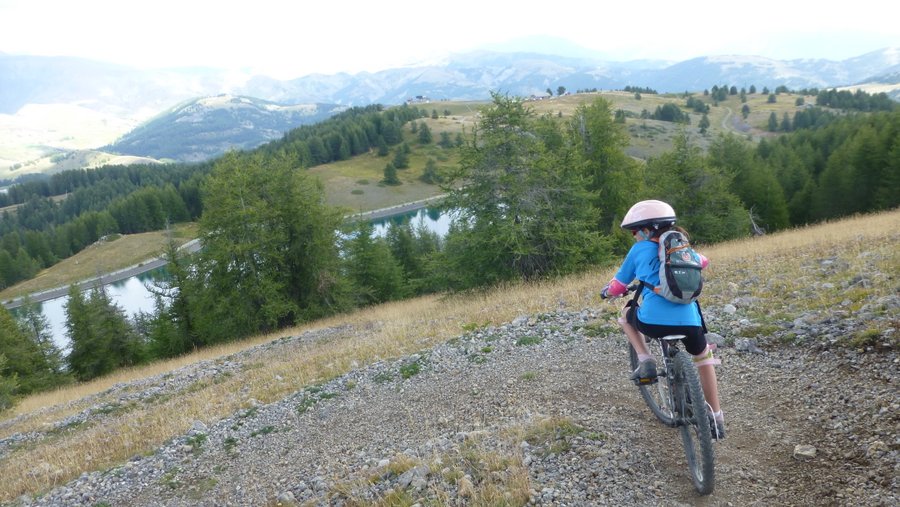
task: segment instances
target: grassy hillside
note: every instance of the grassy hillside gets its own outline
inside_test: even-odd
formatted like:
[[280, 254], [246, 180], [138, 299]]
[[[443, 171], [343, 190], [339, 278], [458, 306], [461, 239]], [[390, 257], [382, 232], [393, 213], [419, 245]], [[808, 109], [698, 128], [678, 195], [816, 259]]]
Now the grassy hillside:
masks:
[[[65, 286], [103, 274], [120, 270], [160, 256], [169, 238], [164, 230], [144, 233], [109, 237], [106, 241], [99, 242], [45, 270], [41, 271], [36, 277], [0, 291], [0, 301], [4, 301], [54, 288]], [[177, 243], [184, 244], [196, 236], [197, 224], [179, 224], [173, 227], [172, 236]]]
[[[408, 126], [405, 134], [407, 142], [413, 147], [409, 169], [399, 172], [403, 185], [392, 187], [378, 185], [389, 157], [379, 157], [372, 153], [356, 157], [350, 160], [318, 166], [309, 170], [324, 181], [329, 203], [356, 211], [379, 209], [440, 194], [438, 187], [425, 184], [418, 180], [428, 157], [434, 158], [440, 167], [452, 166], [458, 161], [453, 150], [443, 150], [435, 144], [420, 146]], [[674, 136], [680, 129], [687, 129], [694, 143], [705, 148], [716, 135], [723, 132], [735, 133], [757, 139], [774, 135], [766, 131], [769, 116], [773, 111], [780, 120], [785, 112], [790, 116], [804, 106], [795, 106], [797, 95], [780, 94], [776, 103], [768, 104], [766, 94], [747, 95], [747, 103], [751, 112], [745, 121], [741, 115], [742, 105], [739, 96], [731, 96], [711, 109], [709, 115], [710, 127], [705, 135], [700, 134], [698, 126], [701, 115], [691, 112], [691, 125], [685, 126], [663, 121], [628, 118], [625, 123], [632, 141], [626, 151], [632, 156], [641, 159], [658, 155], [671, 149]], [[658, 107], [668, 103], [684, 106], [686, 99], [680, 95], [666, 95], [644, 94], [638, 100], [632, 92], [598, 92], [575, 94], [528, 102], [536, 113], [549, 115], [564, 120], [571, 117], [578, 107], [600, 98], [611, 101], [613, 110], [621, 109], [638, 117], [644, 109], [652, 113]], [[438, 119], [424, 118], [417, 121], [431, 128], [436, 144], [442, 131], [455, 137], [457, 133], [471, 133], [477, 121], [479, 109], [486, 106], [489, 102], [438, 102], [416, 105], [421, 109], [438, 112]], [[699, 91], [695, 96], [708, 102]], [[804, 97], [808, 104], [814, 97]]]
[[[27, 398], [0, 419], [0, 440], [18, 433], [34, 435], [26, 444], [17, 445], [0, 459], [0, 502], [8, 501], [26, 492], [36, 493], [80, 475], [83, 471], [108, 469], [138, 454], [148, 453], [175, 436], [184, 434], [197, 420], [209, 424], [260, 403], [268, 403], [372, 363], [411, 354], [488, 325], [500, 325], [522, 315], [538, 315], [560, 309], [600, 308], [604, 317], [595, 325], [601, 333], [616, 333], [613, 321], [616, 307], [599, 302], [597, 291], [613, 274], [614, 266], [599, 266], [589, 273], [531, 284], [515, 284], [463, 296], [436, 295], [372, 307], [279, 332], [205, 350], [175, 359], [120, 372], [107, 377]], [[836, 307], [849, 312], [896, 295], [895, 273], [900, 272], [900, 210], [710, 246], [704, 252], [712, 259], [704, 301], [708, 308], [720, 308], [732, 302], [736, 294], [752, 302], [754, 327], [715, 329], [728, 339], [751, 338], [768, 347], [811, 345], [792, 332], [788, 324], [801, 317], [807, 319], [830, 318]], [[175, 396], [154, 397], [140, 403], [122, 404], [107, 390], [117, 384], [134, 382], [200, 362], [228, 363], [235, 353], [285, 337], [322, 329], [335, 330], [325, 338], [306, 342], [290, 351], [275, 349], [235, 373], [201, 381]], [[864, 350], [885, 345], [896, 348], [896, 312], [892, 318], [880, 319], [866, 328], [850, 329], [828, 346]], [[103, 424], [64, 424], [67, 417], [104, 402], [108, 408]], [[35, 473], [35, 464], [46, 464], [44, 472]]]

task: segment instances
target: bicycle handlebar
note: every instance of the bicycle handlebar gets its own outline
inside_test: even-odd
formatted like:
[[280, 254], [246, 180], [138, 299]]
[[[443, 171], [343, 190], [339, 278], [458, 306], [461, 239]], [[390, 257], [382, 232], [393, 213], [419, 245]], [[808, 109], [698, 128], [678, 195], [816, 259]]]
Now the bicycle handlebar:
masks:
[[615, 296], [611, 295], [605, 295], [601, 292], [600, 298], [608, 300], [618, 299], [626, 294], [634, 292], [642, 287], [642, 283], [639, 281], [626, 287], [626, 291], [623, 294]]

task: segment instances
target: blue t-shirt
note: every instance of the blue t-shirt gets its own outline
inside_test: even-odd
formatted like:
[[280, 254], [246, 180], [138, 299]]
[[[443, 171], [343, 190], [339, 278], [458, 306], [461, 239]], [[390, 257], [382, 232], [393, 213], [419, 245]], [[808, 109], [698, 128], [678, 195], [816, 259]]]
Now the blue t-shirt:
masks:
[[[640, 321], [649, 324], [679, 326], [701, 326], [701, 321], [699, 311], [696, 303], [686, 304], [674, 303], [644, 287], [642, 291], [643, 300], [638, 311], [638, 317]], [[660, 262], [658, 256], [658, 243], [647, 240], [643, 240], [635, 243], [630, 250], [615, 277], [620, 282], [626, 285], [637, 279], [648, 283], [653, 286], [659, 285], [659, 274]]]

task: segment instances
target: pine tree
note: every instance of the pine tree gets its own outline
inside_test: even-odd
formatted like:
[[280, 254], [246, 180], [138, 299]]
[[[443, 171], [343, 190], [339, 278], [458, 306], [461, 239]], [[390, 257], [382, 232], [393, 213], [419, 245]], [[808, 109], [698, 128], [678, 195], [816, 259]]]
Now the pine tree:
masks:
[[[628, 144], [628, 136], [624, 125], [615, 121], [611, 113], [612, 104], [604, 99], [597, 99], [593, 103], [579, 107], [575, 112], [568, 126], [568, 135], [572, 140], [580, 169], [586, 178], [585, 187], [590, 194], [592, 204], [597, 211], [596, 231], [603, 234], [619, 230], [619, 221], [632, 203], [634, 193], [641, 191], [641, 179], [638, 166], [624, 151]], [[620, 248], [628, 248], [631, 239], [623, 237]]]
[[432, 158], [429, 157], [426, 162], [426, 164], [421, 177], [422, 181], [428, 184], [436, 184], [441, 182], [442, 178], [438, 172], [437, 165], [436, 161]]
[[721, 241], [746, 236], [750, 230], [749, 216], [732, 190], [731, 176], [711, 164], [699, 148], [690, 145], [686, 133], [682, 132], [675, 136], [673, 150], [648, 160], [646, 167], [647, 197], [659, 199], [671, 204], [678, 214], [679, 224], [684, 226], [695, 240], [701, 243]]
[[701, 134], [706, 134], [708, 129], [710, 125], [710, 122], [707, 114], [705, 113], [704, 113], [701, 118], [700, 122], [698, 124], [699, 130]]
[[23, 329], [23, 325], [15, 319], [9, 311], [0, 305], [0, 352], [5, 356], [7, 363], [0, 371], [0, 377], [8, 379], [8, 386], [15, 384], [14, 395], [27, 394], [56, 386], [64, 381], [59, 370], [53, 368], [60, 366], [50, 364], [40, 344], [29, 337]]
[[745, 209], [750, 210], [758, 217], [760, 226], [770, 232], [788, 227], [789, 221], [787, 201], [784, 192], [771, 167], [763, 162], [755, 151], [754, 147], [745, 141], [733, 135], [720, 135], [711, 144], [708, 150], [708, 156], [710, 164], [726, 174], [731, 174], [733, 178], [731, 187], [740, 199]]
[[41, 311], [39, 305], [27, 301], [20, 308], [19, 322], [23, 335], [37, 346], [43, 358], [43, 366], [48, 377], [48, 386], [65, 382], [64, 374], [65, 362], [62, 352], [53, 341], [49, 320]]
[[423, 123], [419, 129], [418, 135], [418, 139], [419, 143], [424, 145], [432, 143], [433, 137], [431, 130], [427, 124]]
[[383, 136], [379, 136], [377, 140], [377, 155], [383, 157], [389, 155], [389, 147], [385, 141]]
[[156, 298], [154, 313], [145, 319], [146, 336], [150, 355], [155, 358], [163, 358], [177, 356], [207, 344], [196, 328], [191, 302], [200, 296], [201, 291], [193, 285], [189, 261], [179, 249], [176, 243], [170, 237], [163, 255], [167, 261], [166, 270], [169, 275], [168, 279], [150, 289]]
[[790, 132], [792, 129], [791, 121], [789, 116], [787, 112], [784, 112], [782, 120], [780, 126], [780, 130], [784, 132]]
[[145, 350], [137, 334], [129, 322], [123, 309], [114, 304], [102, 286], [98, 286], [91, 290], [87, 299], [77, 287], [72, 286], [69, 291], [69, 297], [66, 307], [66, 327], [71, 346], [71, 351], [68, 357], [69, 368], [78, 380], [89, 380], [112, 372], [120, 367], [138, 364], [145, 359]]
[[569, 163], [572, 157], [558, 123], [553, 118], [538, 118], [521, 100], [494, 94], [492, 105], [484, 110], [477, 136], [479, 142], [467, 145], [463, 150], [459, 172], [454, 175], [456, 180], [468, 182], [451, 193], [448, 205], [460, 210], [446, 239], [445, 260], [452, 279], [447, 283], [461, 287], [480, 286], [511, 278], [533, 278], [572, 270], [596, 260], [600, 249], [597, 236], [592, 230], [597, 217], [584, 186], [583, 175]]
[[396, 121], [386, 120], [382, 128], [381, 134], [384, 138], [384, 140], [389, 146], [393, 146], [403, 140], [403, 133]]
[[9, 362], [4, 354], [0, 351], [0, 414], [14, 405], [16, 395], [19, 389], [18, 382], [18, 375], [14, 372], [9, 373]]
[[355, 286], [359, 304], [366, 305], [384, 302], [405, 296], [404, 286], [401, 267], [394, 258], [384, 238], [374, 237], [372, 224], [367, 221], [360, 221], [357, 225], [354, 237], [348, 241], [347, 250], [347, 259], [348, 271]]
[[399, 185], [402, 183], [398, 176], [397, 169], [393, 162], [388, 162], [385, 167], [383, 171], [384, 177], [382, 181], [388, 185]]
[[192, 326], [207, 343], [230, 340], [346, 309], [349, 301], [345, 280], [341, 277], [337, 235], [342, 219], [340, 211], [326, 205], [321, 183], [304, 171], [295, 171], [288, 159], [277, 157], [266, 159], [259, 153], [245, 155], [232, 152], [217, 161], [204, 186], [204, 213], [200, 221], [200, 240], [204, 247], [197, 255], [190, 284], [194, 299], [189, 304], [192, 314]]
[[408, 152], [404, 148], [405, 144], [397, 148], [392, 164], [395, 169], [404, 169], [409, 168], [409, 159]]

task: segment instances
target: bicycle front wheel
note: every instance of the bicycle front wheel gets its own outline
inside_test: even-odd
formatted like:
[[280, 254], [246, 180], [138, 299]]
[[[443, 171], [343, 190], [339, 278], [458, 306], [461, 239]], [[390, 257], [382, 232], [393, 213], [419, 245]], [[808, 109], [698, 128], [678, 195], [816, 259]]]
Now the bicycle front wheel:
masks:
[[692, 480], [697, 491], [703, 495], [710, 494], [714, 487], [714, 453], [707, 406], [698, 373], [690, 355], [684, 351], [679, 351], [674, 358], [675, 382], [675, 391], [674, 396], [677, 416], [680, 423], [680, 431]]
[[[669, 390], [667, 380], [663, 377], [659, 377], [656, 383], [648, 385], [638, 385], [641, 395], [645, 402], [659, 421], [668, 426], [675, 426], [675, 419], [672, 408], [672, 401]], [[647, 345], [652, 355], [658, 358], [658, 362], [663, 359], [661, 346], [657, 340], [650, 340]], [[638, 360], [636, 352], [629, 342], [628, 348], [629, 350], [629, 359], [632, 373], [638, 366]], [[658, 363], [658, 367], [664, 368], [664, 363]]]

